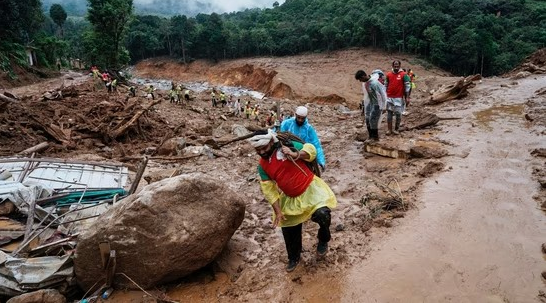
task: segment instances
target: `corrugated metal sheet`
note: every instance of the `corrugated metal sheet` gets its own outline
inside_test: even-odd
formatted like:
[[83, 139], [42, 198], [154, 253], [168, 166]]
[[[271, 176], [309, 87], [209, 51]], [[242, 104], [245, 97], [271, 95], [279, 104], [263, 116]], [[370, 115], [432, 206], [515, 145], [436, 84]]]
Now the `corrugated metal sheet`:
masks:
[[118, 188], [122, 188], [126, 185], [128, 177], [128, 171], [127, 167], [122, 166], [80, 163], [68, 163], [64, 161], [55, 162], [48, 159], [48, 162], [40, 162], [40, 159], [33, 159], [29, 161], [13, 162], [17, 159], [0, 159], [0, 171], [5, 170], [10, 172], [15, 180], [18, 180], [21, 174], [25, 171], [25, 167], [30, 167], [29, 171], [22, 181], [33, 180], [56, 190], [66, 189], [71, 190], [79, 189]]

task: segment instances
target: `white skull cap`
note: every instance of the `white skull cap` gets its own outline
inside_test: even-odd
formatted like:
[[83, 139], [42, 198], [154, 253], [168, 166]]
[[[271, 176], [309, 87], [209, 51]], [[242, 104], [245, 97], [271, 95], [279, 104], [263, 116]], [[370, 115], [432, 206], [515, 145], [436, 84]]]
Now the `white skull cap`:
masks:
[[304, 106], [298, 106], [296, 109], [296, 115], [304, 117], [307, 117], [308, 111], [308, 109]]

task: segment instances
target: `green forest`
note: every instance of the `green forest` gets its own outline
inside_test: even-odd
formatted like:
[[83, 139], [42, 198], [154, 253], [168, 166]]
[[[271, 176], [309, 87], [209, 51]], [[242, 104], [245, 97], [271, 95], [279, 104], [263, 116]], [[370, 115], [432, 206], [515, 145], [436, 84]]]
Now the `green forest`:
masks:
[[85, 17], [68, 15], [65, 8], [56, 3], [44, 8], [39, 0], [3, 0], [0, 12], [0, 68], [9, 72], [11, 62], [24, 63], [24, 49], [28, 46], [37, 48], [40, 65], [53, 66], [59, 57], [64, 64], [69, 58], [80, 58], [89, 65], [95, 64], [105, 68], [119, 68], [136, 61], [155, 56], [172, 56], [184, 63], [199, 59], [221, 60], [254, 56], [286, 56], [309, 52], [326, 52], [354, 47], [372, 47], [393, 54], [414, 54], [430, 64], [440, 67], [456, 75], [482, 74], [488, 76], [501, 74], [512, 69], [531, 53], [546, 46], [546, 1], [534, 0], [389, 0], [288, 0], [284, 3], [273, 2], [271, 8], [246, 10], [227, 14], [198, 14], [192, 17], [184, 15], [164, 16], [143, 14], [134, 10], [133, 0], [88, 0]]

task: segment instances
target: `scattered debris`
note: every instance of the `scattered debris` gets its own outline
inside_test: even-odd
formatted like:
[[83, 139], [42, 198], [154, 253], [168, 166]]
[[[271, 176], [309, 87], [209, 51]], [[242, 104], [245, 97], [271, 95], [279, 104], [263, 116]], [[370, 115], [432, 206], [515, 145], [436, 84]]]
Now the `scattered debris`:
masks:
[[474, 87], [475, 85], [474, 81], [480, 80], [482, 77], [478, 74], [463, 78], [459, 80], [455, 83], [444, 87], [442, 87], [431, 96], [429, 101], [425, 104], [433, 105], [456, 99], [460, 99], [466, 97], [468, 94], [468, 89]]
[[445, 166], [445, 164], [441, 162], [434, 161], [430, 161], [432, 162], [429, 162], [420, 170], [418, 174], [423, 177], [428, 177], [439, 171], [441, 171]]
[[[76, 243], [76, 238], [80, 231], [86, 229], [85, 224], [106, 210], [105, 205], [127, 195], [124, 187], [128, 178], [128, 169], [122, 165], [81, 161], [69, 161], [51, 158], [0, 158], [0, 204], [1, 214], [8, 217], [0, 217], [0, 296], [15, 296], [34, 290], [50, 288], [56, 289], [64, 293], [77, 289], [74, 277], [73, 262], [73, 254]], [[47, 293], [28, 294], [31, 296], [51, 296], [55, 302], [62, 302], [61, 298], [51, 293], [52, 289]], [[26, 224], [21, 223], [21, 215], [26, 216]], [[26, 300], [26, 296], [13, 300]]]

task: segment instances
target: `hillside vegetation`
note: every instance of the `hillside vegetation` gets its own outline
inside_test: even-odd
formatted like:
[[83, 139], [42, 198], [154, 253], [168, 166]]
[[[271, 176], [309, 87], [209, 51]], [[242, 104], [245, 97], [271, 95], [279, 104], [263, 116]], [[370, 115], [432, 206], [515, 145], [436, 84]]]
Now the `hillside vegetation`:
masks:
[[[72, 58], [83, 59], [89, 65], [95, 64], [103, 68], [118, 68], [145, 58], [166, 55], [179, 58], [185, 63], [198, 59], [218, 60], [258, 56], [285, 56], [311, 52], [326, 52], [353, 47], [372, 47], [393, 54], [411, 54], [422, 58], [425, 64], [438, 66], [456, 75], [481, 73], [486, 76], [501, 74], [513, 68], [532, 52], [546, 45], [546, 2], [536, 0], [389, 0], [288, 0], [282, 4], [274, 2], [272, 8], [248, 10], [226, 14], [197, 14], [193, 18], [188, 8], [188, 14], [163, 17], [151, 14], [164, 13], [168, 2], [145, 8], [135, 8], [132, 0], [109, 0], [65, 1], [68, 19], [52, 17], [49, 9], [53, 2], [34, 0], [28, 1], [6, 0], [0, 15], [0, 68], [14, 78], [12, 63], [25, 64], [25, 45], [36, 49], [39, 65], [54, 67], [59, 60], [64, 65]], [[82, 15], [82, 3], [86, 3], [86, 18], [72, 18], [71, 14]], [[172, 12], [183, 10], [182, 4], [172, 6]], [[137, 15], [143, 12], [151, 15]]]
[[370, 0], [289, 0], [281, 5], [274, 4], [272, 9], [255, 9], [229, 14], [198, 15], [194, 18], [175, 16], [169, 19], [153, 16], [137, 16], [131, 24], [128, 33], [127, 45], [133, 60], [165, 54], [181, 56], [185, 62], [189, 57], [200, 58], [220, 59], [267, 55], [278, 56], [292, 55], [304, 52], [319, 52], [360, 46], [380, 48], [392, 53], [408, 53], [420, 55], [431, 63], [459, 75], [479, 73], [486, 75], [496, 75], [511, 69], [525, 57], [538, 48], [546, 45], [546, 4], [538, 1], [510, 0], [443, 0], [436, 1], [414, 0], [374, 1]]

